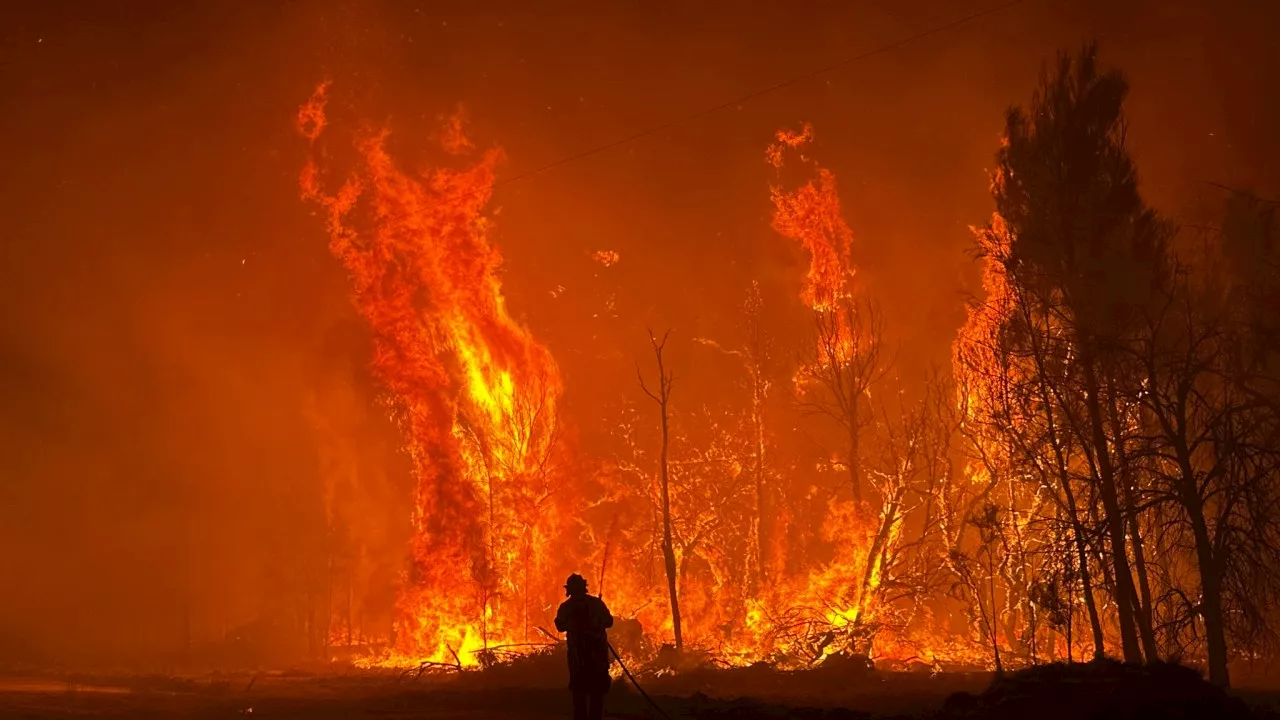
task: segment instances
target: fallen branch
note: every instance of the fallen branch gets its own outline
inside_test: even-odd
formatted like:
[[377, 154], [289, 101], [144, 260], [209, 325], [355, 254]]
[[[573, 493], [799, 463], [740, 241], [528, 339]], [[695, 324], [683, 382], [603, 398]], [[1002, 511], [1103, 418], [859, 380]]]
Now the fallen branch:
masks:
[[413, 679], [418, 680], [429, 668], [439, 668], [453, 670], [461, 670], [460, 664], [456, 665], [432, 661], [423, 661], [415, 668], [408, 668], [401, 672], [397, 679], [398, 682], [406, 678], [410, 673], [414, 673]]
[[511, 648], [533, 647], [540, 648], [553, 647], [556, 643], [538, 643], [529, 642], [525, 643], [516, 643], [504, 645], [492, 646], [487, 648], [470, 651], [474, 654], [478, 654], [486, 652], [505, 650]]

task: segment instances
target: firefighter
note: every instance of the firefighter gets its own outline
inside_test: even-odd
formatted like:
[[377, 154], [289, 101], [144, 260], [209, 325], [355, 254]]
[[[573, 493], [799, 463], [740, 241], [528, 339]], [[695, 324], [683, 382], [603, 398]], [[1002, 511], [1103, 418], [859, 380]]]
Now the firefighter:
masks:
[[606, 629], [613, 626], [613, 617], [601, 598], [587, 594], [587, 581], [579, 574], [572, 574], [563, 585], [568, 598], [559, 607], [555, 620], [556, 630], [567, 633], [568, 665], [575, 720], [601, 720], [603, 713], [603, 700], [610, 687], [611, 679], [609, 674], [610, 658]]

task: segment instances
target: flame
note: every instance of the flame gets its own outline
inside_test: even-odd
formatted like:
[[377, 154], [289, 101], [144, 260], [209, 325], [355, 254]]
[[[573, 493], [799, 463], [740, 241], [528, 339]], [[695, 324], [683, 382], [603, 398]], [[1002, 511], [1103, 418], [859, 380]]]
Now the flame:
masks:
[[[797, 391], [807, 393], [810, 377], [843, 373], [868, 347], [867, 328], [854, 327], [855, 270], [851, 261], [852, 233], [844, 218], [834, 173], [803, 153], [814, 137], [812, 125], [805, 124], [798, 130], [779, 129], [766, 153], [767, 162], [780, 172], [791, 154], [815, 175], [791, 190], [775, 185], [769, 189], [774, 206], [772, 229], [803, 246], [811, 260], [800, 297], [817, 315], [829, 334], [817, 343], [817, 353], [811, 365], [797, 368]], [[815, 609], [814, 620], [849, 638], [847, 642], [824, 642], [818, 651], [823, 658], [839, 651], [862, 652], [871, 646], [865, 636], [874, 619], [884, 573], [884, 560], [901, 537], [902, 519], [887, 499], [878, 514], [856, 502], [830, 502], [823, 527], [824, 539], [837, 551], [834, 559], [811, 572], [791, 589], [790, 605]], [[848, 464], [834, 459], [832, 466]]]
[[[817, 179], [809, 180], [791, 191], [775, 185], [769, 189], [775, 208], [772, 219], [772, 228], [782, 235], [800, 243], [810, 256], [810, 265], [801, 297], [805, 304], [816, 310], [834, 309], [838, 301], [849, 296], [854, 271], [850, 259], [852, 233], [843, 216], [834, 173], [818, 165], [804, 155], [799, 153], [799, 160], [814, 169]], [[806, 123], [800, 131], [780, 130], [775, 134], [776, 142], [769, 146], [766, 155], [768, 163], [781, 170], [788, 152], [798, 152], [813, 139], [812, 127]]]
[[[546, 574], [541, 550], [559, 531], [559, 515], [553, 501], [558, 404], [562, 389], [558, 368], [549, 351], [509, 315], [500, 281], [501, 254], [491, 240], [492, 222], [486, 213], [502, 151], [494, 148], [473, 157], [474, 144], [465, 136], [462, 114], [447, 119], [439, 140], [445, 153], [469, 161], [460, 168], [436, 167], [416, 177], [399, 169], [387, 150], [388, 130], [365, 131], [356, 138], [357, 166], [333, 193], [325, 189], [325, 169], [309, 159], [300, 175], [301, 195], [324, 211], [332, 254], [344, 264], [351, 281], [354, 301], [374, 336], [373, 371], [393, 397], [417, 479], [410, 565], [397, 605], [395, 650], [406, 657], [465, 666], [476, 664], [481, 652], [496, 645], [525, 641], [545, 598], [531, 589], [529, 578]], [[298, 113], [298, 129], [314, 148], [326, 126], [325, 105], [328, 83], [323, 83]]]
[[[560, 469], [567, 453], [559, 417], [563, 381], [553, 356], [507, 309], [501, 281], [502, 255], [493, 241], [492, 196], [501, 149], [477, 149], [461, 109], [444, 120], [435, 136], [443, 162], [415, 175], [400, 169], [388, 148], [388, 129], [357, 132], [353, 170], [339, 174], [321, 162], [333, 133], [326, 115], [327, 81], [298, 110], [297, 129], [313, 149], [298, 178], [302, 197], [316, 208], [328, 228], [331, 253], [348, 271], [353, 301], [374, 337], [373, 371], [391, 398], [415, 472], [412, 540], [396, 606], [394, 655], [378, 661], [397, 665], [427, 661], [461, 667], [478, 665], [506, 646], [536, 644], [557, 601], [560, 572], [593, 570], [617, 618], [638, 620], [652, 646], [669, 639], [674, 631], [650, 536], [655, 492], [653, 458], [638, 459], [632, 469], [604, 468], [593, 481], [602, 496], [583, 503]], [[797, 505], [772, 507], [769, 580], [749, 589], [752, 513], [758, 511], [751, 477], [766, 441], [744, 422], [728, 421], [714, 427], [704, 447], [676, 446], [672, 488], [677, 528], [689, 541], [678, 548], [679, 592], [686, 644], [734, 665], [765, 660], [799, 668], [838, 654], [872, 652], [880, 658], [982, 658], [982, 652], [939, 629], [927, 608], [909, 616], [885, 597], [909, 521], [889, 493], [863, 502], [826, 497], [814, 487]], [[832, 327], [832, 343], [816, 361], [837, 368], [863, 352], [861, 331], [850, 322], [848, 308], [859, 296], [852, 259], [853, 235], [843, 216], [835, 175], [805, 154], [815, 137], [811, 125], [777, 132], [765, 158], [780, 175], [794, 159], [806, 177], [794, 186], [772, 185], [773, 229], [804, 249], [810, 262], [799, 298]], [[971, 309], [972, 342], [958, 341], [956, 352], [985, 352], [979, 329], [1000, 325], [999, 306]], [[987, 268], [988, 295], [997, 297], [1004, 286], [998, 263]], [[792, 467], [797, 475], [849, 467], [847, 458], [833, 457], [816, 469]], [[620, 261], [617, 251], [599, 250], [589, 256], [606, 269]], [[969, 484], [985, 483], [982, 466], [964, 467]], [[786, 531], [807, 524], [816, 530], [801, 541]], [[700, 341], [732, 354], [713, 339]], [[331, 491], [325, 506], [342, 501]], [[1027, 528], [1030, 513], [1014, 520]]]
[[309, 100], [300, 108], [296, 120], [298, 131], [313, 144], [324, 129], [326, 124], [325, 108], [327, 103], [327, 92], [330, 82], [326, 80], [319, 85]]

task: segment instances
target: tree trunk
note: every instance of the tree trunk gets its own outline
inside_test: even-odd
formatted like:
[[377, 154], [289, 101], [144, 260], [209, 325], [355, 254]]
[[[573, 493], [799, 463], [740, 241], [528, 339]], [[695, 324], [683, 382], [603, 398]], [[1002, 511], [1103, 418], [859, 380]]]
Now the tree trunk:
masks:
[[1202, 577], [1202, 613], [1205, 626], [1210, 682], [1220, 687], [1226, 688], [1230, 687], [1227, 647], [1223, 618], [1220, 575], [1212, 570]]
[[[1229, 675], [1222, 602], [1222, 569], [1218, 561], [1204, 512], [1204, 500], [1200, 493], [1200, 483], [1192, 458], [1187, 436], [1188, 431], [1187, 398], [1191, 390], [1191, 382], [1178, 387], [1171, 412], [1155, 411], [1154, 416], [1173, 451], [1178, 465], [1178, 476], [1172, 479], [1174, 494], [1186, 515], [1195, 543], [1197, 570], [1200, 576], [1201, 588], [1200, 612], [1205, 628], [1206, 648], [1210, 682], [1221, 687], [1229, 687]], [[1154, 359], [1148, 359], [1147, 375], [1149, 387], [1159, 387]]]
[[494, 495], [494, 474], [486, 469], [487, 478], [488, 530], [487, 554], [485, 560], [485, 570], [482, 582], [483, 588], [481, 614], [482, 640], [482, 648], [487, 649], [489, 640], [489, 627], [488, 622], [489, 616], [491, 583], [496, 571], [496, 505]]
[[[1128, 514], [1128, 521], [1134, 557], [1134, 568], [1138, 577], [1138, 595], [1133, 597], [1137, 626], [1147, 663], [1158, 662], [1159, 654], [1153, 626], [1151, 592], [1146, 569], [1144, 548], [1136, 511], [1131, 509]], [[1126, 504], [1133, 509], [1133, 495], [1125, 479], [1121, 484], [1125, 488]]]
[[[1079, 517], [1079, 510], [1071, 484], [1066, 457], [1059, 439], [1055, 420], [1053, 399], [1049, 390], [1041, 346], [1037, 343], [1034, 331], [1031, 335], [1034, 356], [1036, 363], [1042, 402], [1045, 409], [1046, 423], [1050, 442], [1054, 452], [1059, 482], [1062, 488], [1070, 518], [1074, 543], [1076, 547], [1084, 601], [1089, 619], [1094, 648], [1093, 658], [1100, 661], [1105, 655], [1105, 639], [1093, 591], [1093, 585], [1088, 562], [1088, 555], [1084, 529]], [[1068, 647], [1070, 658], [1070, 637]]]
[[[883, 572], [883, 562], [894, 526], [897, 522], [904, 488], [898, 488], [883, 513], [880, 525], [869, 549], [859, 592], [855, 623], [859, 625], [863, 623], [870, 608], [875, 585], [877, 572]], [[870, 656], [871, 647], [870, 636], [859, 651]]]
[[1207, 656], [1210, 682], [1224, 689], [1230, 685], [1222, 602], [1222, 574], [1217, 560], [1204, 513], [1203, 502], [1197, 491], [1196, 478], [1184, 443], [1178, 442], [1176, 446], [1182, 473], [1179, 494], [1195, 539], [1198, 570], [1201, 583], [1201, 596], [1200, 610], [1205, 629]]
[[1093, 591], [1093, 584], [1088, 562], [1088, 553], [1083, 524], [1080, 520], [1074, 492], [1071, 488], [1070, 481], [1060, 450], [1055, 443], [1055, 450], [1058, 455], [1060, 480], [1071, 517], [1071, 523], [1074, 543], [1076, 548], [1082, 587], [1082, 593], [1090, 623], [1094, 648], [1093, 660], [1101, 660], [1105, 655], [1105, 639]]
[[1120, 509], [1115, 476], [1104, 426], [1095, 369], [1091, 358], [1084, 354], [1081, 359], [1085, 383], [1085, 397], [1090, 433], [1098, 470], [1098, 481], [1109, 539], [1116, 589], [1116, 600], [1124, 660], [1128, 662], [1140, 663], [1143, 659], [1135, 627], [1134, 612], [1129, 600], [1136, 596], [1126, 548], [1124, 517]]
[[753, 522], [753, 540], [755, 544], [755, 571], [750, 590], [752, 597], [758, 597], [761, 585], [768, 582], [768, 549], [770, 540], [765, 516], [766, 510], [766, 490], [764, 474], [765, 466], [765, 444], [763, 410], [764, 398], [764, 391], [759, 368], [754, 368], [752, 373], [753, 387], [753, 416], [755, 452], [755, 460], [754, 467], [756, 504]]
[[1081, 524], [1073, 518], [1073, 533], [1077, 551], [1082, 583], [1082, 591], [1090, 623], [1094, 648], [1093, 658], [1100, 661], [1105, 655], [1105, 640], [1093, 592], [1091, 577], [1088, 567], [1087, 550]]
[[1192, 519], [1201, 583], [1201, 613], [1205, 628], [1210, 683], [1225, 688], [1230, 686], [1228, 662], [1222, 604], [1222, 590], [1221, 575], [1215, 558], [1202, 512], [1196, 512]]
[[642, 390], [659, 406], [661, 423], [660, 482], [660, 508], [663, 530], [662, 550], [667, 581], [676, 650], [681, 653], [683, 649], [682, 625], [678, 599], [678, 570], [674, 547], [670, 493], [669, 452], [669, 402], [673, 379], [665, 367], [663, 353], [669, 332], [659, 342], [650, 330], [650, 339], [658, 372], [658, 385], [656, 394], [646, 386], [642, 374], [637, 370]]
[[1065, 634], [1067, 650], [1067, 663], [1074, 663], [1073, 646], [1073, 624], [1074, 612], [1068, 612], [1066, 619], [1066, 623]]
[[995, 674], [998, 678], [1003, 676], [1004, 670], [998, 644], [996, 608], [996, 601], [994, 555], [989, 545], [988, 547], [988, 579], [991, 609], [990, 631], [995, 669]]
[[860, 404], [858, 396], [854, 395], [850, 401], [850, 415], [848, 419], [849, 441], [849, 452], [848, 463], [851, 486], [855, 503], [860, 507], [863, 499], [862, 490], [862, 482], [860, 464], [860, 429], [858, 425], [858, 419]]
[[680, 612], [677, 593], [677, 566], [673, 543], [669, 486], [669, 464], [668, 460], [669, 440], [669, 431], [668, 410], [665, 393], [661, 405], [661, 423], [662, 437], [660, 465], [661, 497], [663, 520], [663, 541], [662, 548], [667, 579], [676, 650], [682, 652], [683, 643]]
[[1116, 406], [1114, 385], [1109, 384], [1108, 412], [1115, 437], [1115, 450], [1118, 469], [1118, 478], [1126, 508], [1125, 514], [1132, 546], [1134, 567], [1138, 577], [1138, 594], [1132, 598], [1135, 612], [1135, 619], [1147, 663], [1155, 663], [1159, 657], [1152, 619], [1152, 604], [1150, 586], [1146, 568], [1144, 547], [1138, 515], [1136, 494], [1133, 487], [1133, 479], [1129, 469], [1118, 410]]

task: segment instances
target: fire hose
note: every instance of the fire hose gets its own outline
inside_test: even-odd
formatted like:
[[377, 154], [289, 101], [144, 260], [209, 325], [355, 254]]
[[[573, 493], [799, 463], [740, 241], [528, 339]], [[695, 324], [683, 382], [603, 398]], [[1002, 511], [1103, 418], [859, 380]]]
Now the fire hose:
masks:
[[606, 639], [606, 644], [626, 676], [645, 699], [657, 712], [660, 715], [667, 720], [673, 720], [670, 716], [652, 699], [635, 678], [627, 667], [614, 647]]

